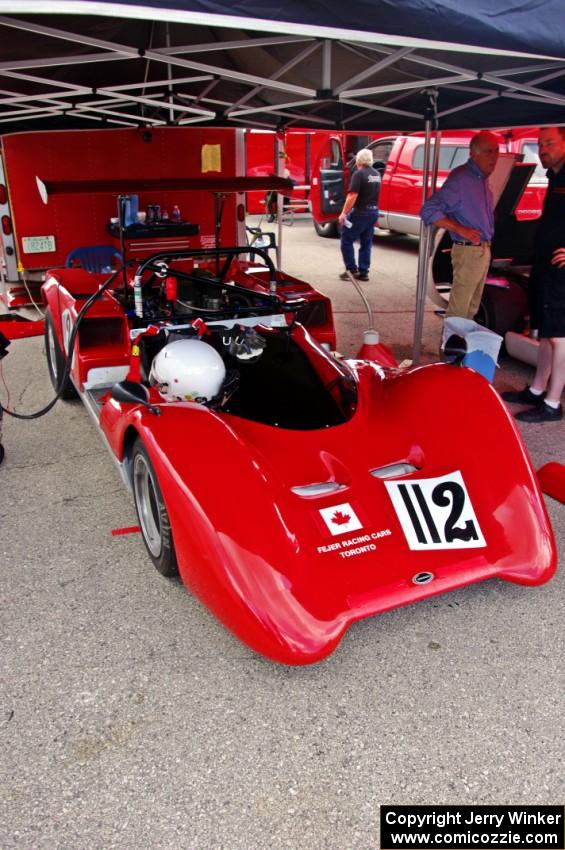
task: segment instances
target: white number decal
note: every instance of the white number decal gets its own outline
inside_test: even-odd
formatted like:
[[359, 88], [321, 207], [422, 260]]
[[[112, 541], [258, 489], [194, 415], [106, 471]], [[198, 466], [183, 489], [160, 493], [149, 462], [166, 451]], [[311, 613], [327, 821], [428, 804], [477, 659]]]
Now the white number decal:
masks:
[[443, 477], [427, 479], [384, 482], [399, 519], [409, 547], [415, 550], [441, 549], [479, 548], [487, 546], [460, 472], [456, 471]]

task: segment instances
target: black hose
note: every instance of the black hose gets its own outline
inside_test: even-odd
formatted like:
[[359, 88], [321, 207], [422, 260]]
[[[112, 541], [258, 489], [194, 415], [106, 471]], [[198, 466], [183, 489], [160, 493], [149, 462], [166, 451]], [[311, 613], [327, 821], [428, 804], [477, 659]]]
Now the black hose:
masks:
[[78, 313], [69, 340], [67, 358], [64, 371], [59, 382], [59, 388], [55, 396], [48, 405], [36, 412], [28, 414], [22, 414], [8, 409], [0, 403], [0, 410], [17, 419], [24, 420], [32, 420], [41, 417], [51, 410], [61, 396], [62, 392], [71, 370], [73, 350], [79, 325], [84, 315], [94, 302], [98, 298], [106, 291], [116, 278], [122, 271], [124, 267], [119, 267], [108, 279], [85, 303]]

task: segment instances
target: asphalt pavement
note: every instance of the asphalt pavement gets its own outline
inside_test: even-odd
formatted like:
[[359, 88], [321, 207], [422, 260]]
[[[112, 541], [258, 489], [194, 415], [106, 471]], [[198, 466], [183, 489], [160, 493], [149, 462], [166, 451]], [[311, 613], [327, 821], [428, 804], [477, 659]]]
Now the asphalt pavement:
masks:
[[[59, 402], [47, 416], [31, 421], [4, 420], [5, 463], [0, 467], [0, 597], [2, 636], [0, 721], [0, 850], [358, 850], [376, 850], [381, 804], [555, 804], [563, 802], [563, 633], [565, 586], [562, 568], [549, 584], [534, 589], [491, 580], [365, 620], [351, 628], [334, 654], [318, 665], [300, 668], [283, 667], [259, 657], [236, 640], [180, 584], [163, 579], [152, 567], [139, 534], [113, 536], [111, 531], [136, 524], [135, 510], [92, 420], [79, 402]], [[417, 240], [407, 237], [378, 237], [371, 280], [365, 287], [382, 338], [401, 361], [412, 354]], [[341, 270], [338, 242], [317, 238], [309, 221], [298, 219], [284, 230], [284, 267], [330, 294], [335, 307], [339, 350], [354, 355], [367, 322], [359, 297], [337, 276]], [[52, 397], [41, 338], [12, 342], [0, 379], [0, 398], [24, 413], [40, 408]], [[564, 461], [565, 423], [520, 426], [536, 468], [550, 460]], [[494, 381], [498, 389], [521, 386], [532, 375], [532, 368], [504, 359]], [[437, 360], [441, 323], [428, 302], [424, 320], [423, 360]], [[546, 498], [562, 559], [565, 548], [565, 505]], [[214, 446], [187, 445], [187, 451], [214, 451]]]

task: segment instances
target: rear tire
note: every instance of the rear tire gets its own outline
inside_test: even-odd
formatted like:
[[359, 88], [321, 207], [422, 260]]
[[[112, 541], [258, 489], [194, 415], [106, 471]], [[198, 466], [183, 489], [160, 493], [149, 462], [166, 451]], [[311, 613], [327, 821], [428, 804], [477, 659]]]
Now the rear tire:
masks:
[[525, 322], [525, 317], [528, 312], [528, 299], [526, 290], [514, 281], [509, 281], [508, 289], [491, 286], [485, 286], [479, 310], [475, 318], [476, 321], [503, 337], [509, 331], [523, 332]]
[[138, 437], [133, 446], [131, 463], [134, 500], [144, 542], [154, 566], [160, 574], [168, 578], [175, 577], [178, 573], [176, 554], [173, 541], [169, 517], [152, 463], [142, 440]]
[[324, 238], [337, 238], [339, 234], [338, 226], [337, 221], [331, 221], [320, 223], [313, 219], [313, 222], [316, 233], [320, 236]]
[[[50, 309], [48, 308], [45, 315], [45, 346], [48, 369], [52, 385], [57, 393], [60, 387], [60, 383], [66, 367], [67, 359], [60, 347]], [[60, 394], [60, 398], [67, 400], [77, 397], [77, 393], [69, 376], [63, 382], [62, 390]]]

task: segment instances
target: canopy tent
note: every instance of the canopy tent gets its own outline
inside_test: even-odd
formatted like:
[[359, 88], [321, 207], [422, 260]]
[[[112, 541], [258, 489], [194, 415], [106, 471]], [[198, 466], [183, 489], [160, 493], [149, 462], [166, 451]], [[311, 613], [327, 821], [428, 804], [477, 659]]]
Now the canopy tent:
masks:
[[[120, 3], [88, 0], [0, 0], [0, 79], [0, 134], [18, 130], [80, 128], [96, 126], [143, 126], [207, 124], [284, 128], [294, 125], [319, 129], [337, 127], [352, 131], [449, 129], [565, 124], [565, 3], [553, 0], [479, 0], [358, 0], [352, 8], [337, 0], [295, 0], [251, 2], [247, 0], [124, 0]], [[415, 355], [418, 360], [425, 295], [426, 244], [421, 245], [417, 293]]]
[[284, 126], [341, 127], [351, 130], [421, 129], [430, 99], [422, 92], [437, 91], [437, 115], [440, 128], [515, 126], [562, 123], [565, 112], [565, 4], [557, 0], [483, 0], [358, 0], [352, 8], [336, 0], [229, 3], [225, 0], [126, 0], [120, 3], [84, 0], [0, 0], [0, 132], [37, 128], [92, 127], [94, 122], [112, 125], [214, 123], [270, 127]]

